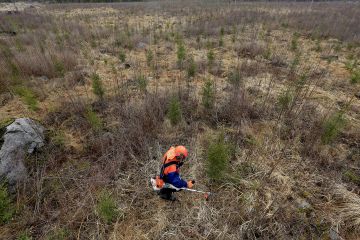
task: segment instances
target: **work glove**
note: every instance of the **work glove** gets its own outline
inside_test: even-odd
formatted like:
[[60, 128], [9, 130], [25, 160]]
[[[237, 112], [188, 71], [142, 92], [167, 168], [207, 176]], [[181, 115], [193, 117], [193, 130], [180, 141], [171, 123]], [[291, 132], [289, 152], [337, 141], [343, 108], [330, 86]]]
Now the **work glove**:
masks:
[[194, 183], [195, 185], [195, 180], [192, 180], [187, 182], [187, 186], [188, 188], [192, 188], [193, 186]]

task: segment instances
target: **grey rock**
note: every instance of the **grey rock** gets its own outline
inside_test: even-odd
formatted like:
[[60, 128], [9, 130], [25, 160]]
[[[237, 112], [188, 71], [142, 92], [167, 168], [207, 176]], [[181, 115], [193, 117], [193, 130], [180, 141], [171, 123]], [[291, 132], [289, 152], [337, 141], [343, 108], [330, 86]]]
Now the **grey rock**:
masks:
[[143, 42], [139, 42], [136, 47], [140, 49], [145, 49], [147, 46], [147, 44]]
[[298, 199], [296, 199], [296, 203], [298, 208], [302, 210], [310, 210], [312, 208], [311, 204], [304, 199], [300, 198]]
[[114, 142], [115, 137], [112, 133], [108, 132], [107, 132], [103, 134], [101, 138], [103, 143], [106, 145], [112, 145]]
[[329, 231], [329, 236], [331, 240], [343, 240], [343, 239], [340, 235], [337, 229], [335, 229], [332, 227]]
[[6, 178], [11, 186], [17, 182], [23, 180], [27, 178], [27, 171], [24, 162], [26, 154], [30, 154], [34, 152], [35, 149], [38, 149], [44, 146], [44, 128], [33, 120], [28, 118], [18, 118], [13, 123], [6, 127], [4, 134], [1, 137], [0, 145], [3, 140], [0, 150], [0, 178]]
[[38, 77], [39, 80], [44, 82], [48, 82], [49, 80], [50, 79], [46, 76], [42, 76]]

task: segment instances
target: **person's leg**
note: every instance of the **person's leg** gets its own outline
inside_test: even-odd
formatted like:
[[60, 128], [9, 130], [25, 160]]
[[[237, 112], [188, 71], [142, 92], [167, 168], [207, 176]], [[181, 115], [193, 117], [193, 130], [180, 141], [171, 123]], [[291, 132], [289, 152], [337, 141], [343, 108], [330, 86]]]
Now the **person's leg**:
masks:
[[176, 197], [171, 193], [176, 191], [174, 189], [166, 188], [162, 188], [159, 193], [160, 197], [163, 199], [169, 200], [173, 201], [176, 200]]

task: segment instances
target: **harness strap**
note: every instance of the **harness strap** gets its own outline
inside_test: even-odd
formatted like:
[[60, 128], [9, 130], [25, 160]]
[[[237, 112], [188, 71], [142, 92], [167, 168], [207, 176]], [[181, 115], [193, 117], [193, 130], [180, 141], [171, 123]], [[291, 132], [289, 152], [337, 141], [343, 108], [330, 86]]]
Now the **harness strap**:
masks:
[[177, 166], [178, 162], [176, 161], [171, 161], [167, 163], [164, 163], [161, 168], [160, 175], [160, 179], [164, 179], [165, 176], [164, 175], [165, 168], [166, 168], [171, 165], [176, 164]]

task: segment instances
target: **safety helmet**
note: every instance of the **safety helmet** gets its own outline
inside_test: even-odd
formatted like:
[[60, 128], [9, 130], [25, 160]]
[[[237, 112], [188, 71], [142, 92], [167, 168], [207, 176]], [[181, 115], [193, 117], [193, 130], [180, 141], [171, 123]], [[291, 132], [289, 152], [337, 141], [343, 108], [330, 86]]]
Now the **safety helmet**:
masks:
[[178, 146], [176, 146], [175, 149], [175, 153], [177, 157], [179, 156], [183, 156], [183, 158], [186, 158], [188, 155], [188, 150], [186, 149], [187, 148], [181, 145]]

